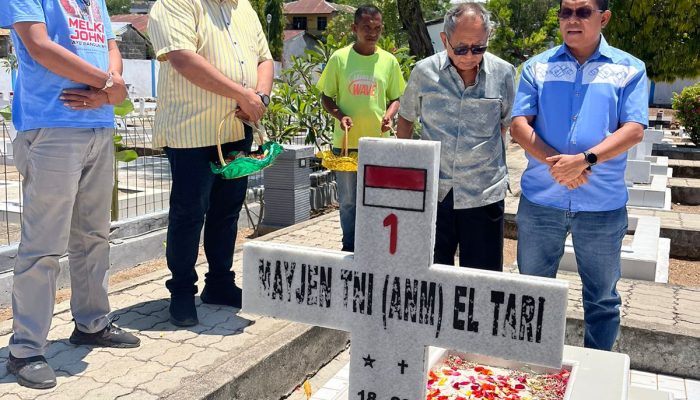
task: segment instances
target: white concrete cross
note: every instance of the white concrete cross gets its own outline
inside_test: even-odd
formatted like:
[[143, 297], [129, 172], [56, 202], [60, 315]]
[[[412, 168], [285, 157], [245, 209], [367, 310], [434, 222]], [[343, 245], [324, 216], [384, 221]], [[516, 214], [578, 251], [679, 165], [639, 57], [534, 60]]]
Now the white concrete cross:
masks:
[[355, 254], [262, 242], [249, 242], [243, 248], [243, 311], [250, 312], [351, 332], [350, 400], [425, 400], [427, 376], [427, 346], [435, 346], [541, 365], [560, 367], [562, 358], [568, 285], [565, 281], [482, 271], [432, 264], [439, 164], [439, 142], [361, 138], [359, 149], [358, 188]]

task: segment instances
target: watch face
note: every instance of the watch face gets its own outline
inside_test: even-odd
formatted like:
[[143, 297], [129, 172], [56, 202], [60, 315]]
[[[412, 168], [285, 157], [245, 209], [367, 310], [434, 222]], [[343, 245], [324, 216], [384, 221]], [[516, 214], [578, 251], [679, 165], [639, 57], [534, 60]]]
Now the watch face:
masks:
[[596, 155], [592, 153], [587, 153], [586, 158], [587, 162], [592, 165], [597, 163], [597, 155]]

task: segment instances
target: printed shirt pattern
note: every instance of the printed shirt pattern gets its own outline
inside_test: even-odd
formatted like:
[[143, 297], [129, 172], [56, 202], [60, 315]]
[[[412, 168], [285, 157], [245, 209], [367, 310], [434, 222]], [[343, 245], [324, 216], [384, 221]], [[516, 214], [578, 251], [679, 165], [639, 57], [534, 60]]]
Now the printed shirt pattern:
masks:
[[510, 113], [515, 91], [515, 70], [512, 65], [489, 53], [485, 53], [475, 85], [467, 87], [452, 64], [447, 53], [443, 51], [419, 62], [412, 72], [404, 95], [401, 99], [400, 115], [408, 121], [420, 120], [423, 127], [421, 139], [441, 141], [439, 187], [438, 198], [441, 202], [453, 189], [454, 209], [463, 209], [485, 206], [504, 199], [507, 191], [508, 181], [503, 138], [500, 129], [510, 126]]
[[[564, 44], [534, 57], [524, 64], [512, 116], [535, 116], [534, 127], [539, 137], [561, 154], [578, 154], [593, 147], [615, 132], [625, 122], [636, 122], [646, 127], [648, 120], [648, 85], [644, 63], [630, 55], [608, 45], [602, 35], [599, 49], [581, 66]], [[537, 204], [573, 211], [610, 211], [625, 206], [628, 198], [624, 177], [627, 156], [624, 152], [618, 157], [593, 167], [588, 183], [574, 190], [570, 190], [554, 181], [549, 173], [548, 166], [528, 155], [528, 166], [522, 177], [521, 185], [523, 193], [529, 200]]]
[[[353, 44], [333, 53], [316, 86], [327, 96], [335, 99], [336, 103], [342, 112], [352, 118], [353, 126], [348, 133], [348, 148], [357, 150], [359, 137], [381, 137], [387, 135], [381, 133], [381, 121], [386, 111], [387, 105], [390, 101], [399, 99], [405, 87], [403, 76], [398, 62], [394, 56], [380, 48], [372, 56], [363, 56], [353, 50]], [[333, 146], [341, 149], [344, 132], [340, 125], [339, 121], [335, 121]]]
[[[0, 25], [10, 29], [14, 24], [24, 22], [36, 22], [45, 24], [50, 39], [95, 66], [105, 71], [105, 80], [109, 66], [108, 41], [114, 39], [109, 17], [103, 0], [11, 0], [8, 5], [0, 8]], [[89, 128], [114, 127], [113, 107], [108, 105], [94, 110], [72, 110], [64, 105], [59, 97], [64, 89], [71, 88], [88, 89], [86, 85], [76, 83], [53, 73], [31, 58], [29, 53], [19, 37], [13, 29], [12, 38], [18, 58], [19, 68], [13, 103], [13, 123], [18, 131], [42, 128], [63, 127]]]

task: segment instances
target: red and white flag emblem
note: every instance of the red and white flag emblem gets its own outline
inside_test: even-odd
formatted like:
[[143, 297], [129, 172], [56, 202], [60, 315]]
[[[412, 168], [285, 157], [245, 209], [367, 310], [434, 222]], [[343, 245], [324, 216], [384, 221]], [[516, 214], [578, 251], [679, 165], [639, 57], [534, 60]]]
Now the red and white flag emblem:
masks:
[[427, 173], [426, 169], [392, 167], [373, 165], [364, 165], [363, 205], [367, 206], [421, 212], [425, 210], [425, 204]]

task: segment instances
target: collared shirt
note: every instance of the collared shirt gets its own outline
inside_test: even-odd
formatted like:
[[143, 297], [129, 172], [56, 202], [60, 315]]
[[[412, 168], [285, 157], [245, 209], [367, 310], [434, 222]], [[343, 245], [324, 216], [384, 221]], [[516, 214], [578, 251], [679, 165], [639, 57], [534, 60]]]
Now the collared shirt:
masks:
[[405, 120], [414, 121], [419, 117], [422, 124], [422, 140], [441, 141], [439, 185], [438, 197], [441, 202], [453, 189], [454, 209], [481, 207], [504, 199], [507, 191], [507, 172], [505, 160], [505, 148], [500, 128], [509, 126], [511, 109], [515, 90], [514, 85], [515, 69], [511, 64], [489, 53], [485, 53], [474, 85], [467, 87], [451, 62], [447, 53], [443, 51], [419, 62], [411, 73], [405, 92], [401, 99], [400, 114]]
[[[223, 117], [229, 112], [236, 109], [238, 103], [233, 99], [221, 96], [198, 87], [175, 70], [166, 59], [167, 53], [177, 50], [190, 50], [203, 57], [228, 78], [248, 88], [255, 88], [257, 84], [257, 67], [260, 62], [272, 59], [267, 42], [257, 15], [247, 0], [158, 0], [151, 9], [148, 29], [158, 60], [162, 62], [158, 79], [158, 109], [156, 113], [153, 137], [153, 147], [195, 148], [215, 145], [218, 126]], [[225, 126], [222, 143], [244, 139], [244, 130], [240, 121], [231, 118]]]
[[[611, 47], [602, 36], [597, 51], [581, 66], [565, 45], [556, 47], [534, 57], [524, 64], [512, 116], [536, 116], [534, 128], [537, 135], [550, 146], [562, 154], [579, 154], [595, 146], [619, 129], [623, 123], [636, 122], [646, 127], [648, 120], [648, 95], [647, 80], [644, 62], [618, 49]], [[592, 167], [592, 172], [587, 183], [574, 190], [570, 190], [556, 182], [549, 173], [549, 167], [527, 154], [528, 166], [521, 180], [522, 193], [533, 203], [573, 211], [611, 211], [625, 206], [628, 196], [624, 178], [627, 154], [623, 153], [615, 158]]]

